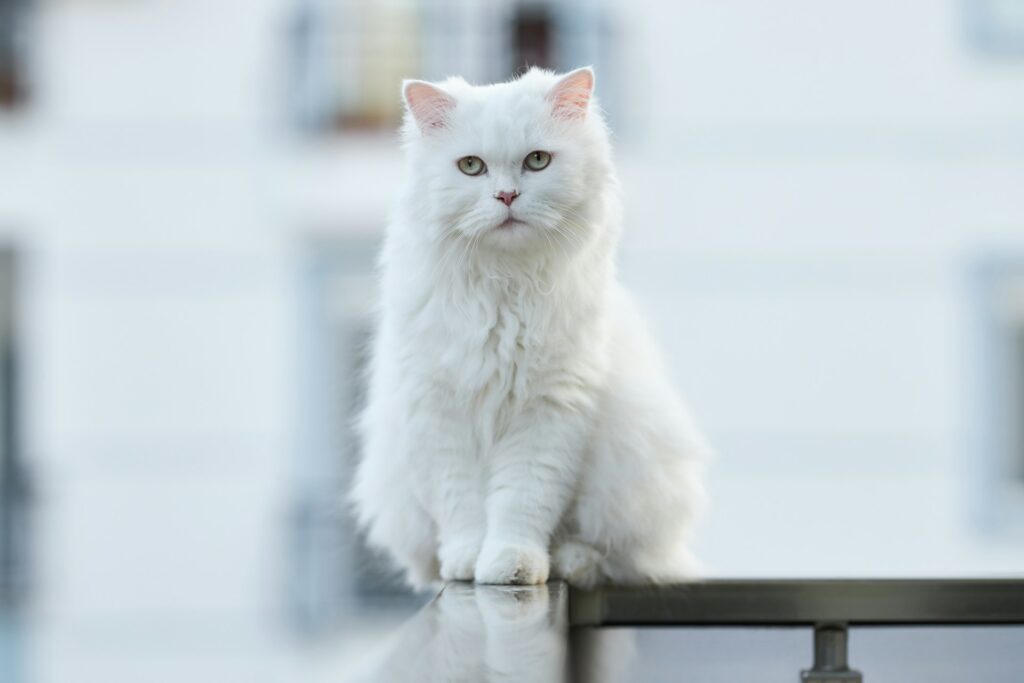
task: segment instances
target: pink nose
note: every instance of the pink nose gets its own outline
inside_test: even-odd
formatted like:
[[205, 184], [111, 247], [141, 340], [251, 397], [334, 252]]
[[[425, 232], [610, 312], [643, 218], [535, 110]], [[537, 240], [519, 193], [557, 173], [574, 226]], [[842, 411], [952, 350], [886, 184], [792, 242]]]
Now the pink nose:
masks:
[[499, 191], [494, 195], [496, 199], [502, 202], [507, 206], [511, 206], [512, 202], [520, 195], [517, 191]]

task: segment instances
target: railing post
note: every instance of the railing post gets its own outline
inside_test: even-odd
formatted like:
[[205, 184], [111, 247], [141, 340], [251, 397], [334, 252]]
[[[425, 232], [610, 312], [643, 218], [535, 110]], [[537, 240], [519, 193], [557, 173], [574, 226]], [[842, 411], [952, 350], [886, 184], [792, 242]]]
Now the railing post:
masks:
[[820, 624], [815, 627], [814, 636], [814, 662], [812, 670], [806, 670], [801, 673], [801, 683], [862, 683], [862, 677], [860, 673], [848, 667], [848, 632], [846, 624]]

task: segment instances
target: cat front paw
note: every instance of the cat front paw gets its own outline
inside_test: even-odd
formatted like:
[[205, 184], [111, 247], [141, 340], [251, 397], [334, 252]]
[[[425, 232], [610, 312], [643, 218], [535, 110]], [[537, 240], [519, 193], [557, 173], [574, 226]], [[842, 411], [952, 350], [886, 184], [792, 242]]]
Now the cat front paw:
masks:
[[442, 544], [438, 552], [440, 567], [440, 578], [445, 581], [473, 581], [474, 573], [480, 551], [480, 542], [476, 540], [471, 541], [460, 541]]
[[485, 543], [476, 564], [475, 571], [475, 581], [483, 584], [534, 585], [545, 583], [549, 578], [550, 562], [546, 549], [536, 546], [495, 542]]

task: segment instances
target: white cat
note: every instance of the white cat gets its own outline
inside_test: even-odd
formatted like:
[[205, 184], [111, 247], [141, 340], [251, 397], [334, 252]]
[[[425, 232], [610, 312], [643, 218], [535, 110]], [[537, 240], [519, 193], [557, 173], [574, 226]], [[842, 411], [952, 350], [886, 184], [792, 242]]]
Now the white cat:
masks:
[[382, 304], [370, 371], [368, 404], [360, 424], [364, 450], [352, 496], [370, 544], [388, 550], [415, 587], [441, 580], [475, 580], [481, 583], [537, 584], [553, 575], [576, 584], [666, 582], [685, 577], [691, 569], [685, 538], [700, 496], [696, 470], [706, 447], [668, 383], [634, 307], [614, 278], [613, 254], [619, 228], [619, 208], [607, 129], [592, 96], [594, 73], [588, 67], [560, 76], [535, 68], [513, 82], [474, 87], [455, 77], [438, 84], [405, 81], [407, 177], [382, 250]]

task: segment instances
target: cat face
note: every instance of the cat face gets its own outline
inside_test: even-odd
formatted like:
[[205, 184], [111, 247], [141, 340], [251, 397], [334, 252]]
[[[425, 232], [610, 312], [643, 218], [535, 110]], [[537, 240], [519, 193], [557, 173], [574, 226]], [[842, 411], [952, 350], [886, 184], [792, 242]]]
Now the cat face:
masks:
[[607, 130], [592, 104], [593, 72], [587, 67], [562, 76], [535, 69], [513, 82], [477, 87], [455, 78], [437, 85], [419, 81], [406, 81], [403, 90], [408, 111], [404, 133], [415, 179], [411, 189], [419, 217], [426, 218], [424, 229], [433, 230], [435, 239], [472, 240], [477, 247], [507, 250], [556, 249], [571, 251], [586, 241], [597, 228], [593, 219], [601, 207], [609, 176]]

